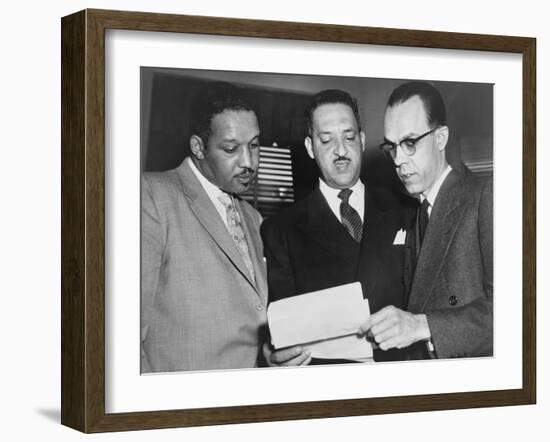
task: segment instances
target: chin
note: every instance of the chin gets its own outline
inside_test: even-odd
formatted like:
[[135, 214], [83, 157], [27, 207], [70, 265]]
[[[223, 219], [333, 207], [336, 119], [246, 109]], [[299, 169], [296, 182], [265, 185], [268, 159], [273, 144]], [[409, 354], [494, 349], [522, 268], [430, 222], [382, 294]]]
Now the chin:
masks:
[[348, 188], [352, 187], [358, 180], [358, 177], [353, 176], [340, 176], [339, 179], [333, 181], [337, 186], [337, 187], [341, 189]]
[[423, 190], [417, 187], [415, 187], [409, 190], [408, 188], [407, 190], [409, 194], [415, 197], [419, 197], [423, 192]]
[[251, 187], [251, 183], [247, 185], [243, 185], [235, 186], [233, 192], [237, 194], [241, 194], [247, 192]]

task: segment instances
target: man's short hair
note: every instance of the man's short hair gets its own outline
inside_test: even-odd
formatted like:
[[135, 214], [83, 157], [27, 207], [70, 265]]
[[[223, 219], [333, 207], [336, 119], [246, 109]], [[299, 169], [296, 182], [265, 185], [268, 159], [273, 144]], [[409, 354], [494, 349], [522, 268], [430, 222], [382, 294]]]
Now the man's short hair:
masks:
[[438, 126], [445, 126], [447, 121], [445, 105], [442, 97], [438, 90], [431, 84], [427, 82], [417, 81], [411, 81], [401, 85], [394, 90], [389, 98], [387, 107], [391, 107], [397, 104], [402, 103], [415, 96], [419, 97], [423, 103], [426, 112], [428, 123], [431, 128]]
[[230, 83], [224, 82], [209, 83], [200, 88], [191, 103], [191, 113], [190, 117], [191, 123], [191, 134], [200, 136], [205, 146], [211, 133], [211, 121], [217, 115], [227, 110], [232, 111], [251, 111], [257, 113], [247, 98], [242, 88]]
[[361, 123], [358, 109], [357, 100], [345, 91], [336, 89], [326, 89], [312, 96], [305, 110], [305, 115], [307, 135], [311, 136], [312, 132], [312, 126], [313, 114], [316, 109], [322, 105], [327, 104], [344, 104], [349, 106], [352, 110], [359, 130], [361, 130]]

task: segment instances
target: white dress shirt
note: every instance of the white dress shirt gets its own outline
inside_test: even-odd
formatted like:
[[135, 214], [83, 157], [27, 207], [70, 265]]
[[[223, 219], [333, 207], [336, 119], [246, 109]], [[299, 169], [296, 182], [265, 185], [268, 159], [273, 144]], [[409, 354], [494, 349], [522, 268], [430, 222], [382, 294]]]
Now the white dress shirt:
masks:
[[[340, 211], [340, 205], [342, 201], [338, 196], [339, 192], [343, 189], [337, 189], [329, 187], [321, 178], [320, 181], [320, 190], [327, 202], [331, 210], [340, 222], [342, 222]], [[359, 215], [363, 223], [364, 221], [364, 204], [365, 186], [359, 179], [354, 186], [350, 187], [352, 191], [348, 202], [356, 211]]]
[[441, 186], [445, 179], [452, 169], [449, 164], [447, 167], [436, 181], [426, 196], [420, 193], [420, 201], [422, 204], [424, 200], [427, 199], [429, 204], [427, 211], [430, 218], [432, 209]]
[[189, 156], [185, 160], [192, 170], [211, 201], [219, 214], [226, 227], [229, 229], [227, 218], [226, 209], [225, 207], [218, 198], [224, 192], [219, 188], [208, 180], [199, 170]]

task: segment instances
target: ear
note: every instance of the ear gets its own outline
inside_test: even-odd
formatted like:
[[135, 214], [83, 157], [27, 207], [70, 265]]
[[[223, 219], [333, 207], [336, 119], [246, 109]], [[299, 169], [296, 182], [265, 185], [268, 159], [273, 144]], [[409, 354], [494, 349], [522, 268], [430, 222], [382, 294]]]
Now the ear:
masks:
[[310, 136], [307, 136], [304, 141], [304, 144], [308, 153], [308, 154], [311, 159], [315, 159], [315, 157], [313, 151], [313, 147], [312, 140]]
[[366, 144], [366, 136], [364, 132], [362, 131], [360, 131], [360, 134], [359, 134], [361, 142], [362, 147], [362, 151], [364, 152]]
[[197, 135], [192, 135], [190, 138], [190, 148], [193, 155], [197, 160], [203, 160], [204, 158], [204, 151], [205, 147], [202, 138]]
[[436, 138], [438, 149], [439, 151], [443, 151], [446, 147], [448, 141], [449, 135], [449, 130], [447, 126], [441, 126], [437, 131]]

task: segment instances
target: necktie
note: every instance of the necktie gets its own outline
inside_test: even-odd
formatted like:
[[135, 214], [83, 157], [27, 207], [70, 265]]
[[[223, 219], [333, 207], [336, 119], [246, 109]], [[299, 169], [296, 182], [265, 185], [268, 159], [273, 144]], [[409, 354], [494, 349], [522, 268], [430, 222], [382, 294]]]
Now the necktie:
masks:
[[427, 226], [429, 220], [428, 211], [430, 204], [425, 198], [418, 210], [418, 222], [419, 244], [419, 248], [421, 247], [424, 237]]
[[218, 196], [218, 200], [224, 205], [226, 212], [227, 225], [230, 234], [242, 257], [248, 272], [254, 281], [254, 271], [252, 261], [250, 255], [248, 246], [240, 220], [240, 216], [236, 210], [233, 199], [229, 194], [224, 192]]
[[342, 201], [340, 205], [340, 212], [342, 223], [348, 232], [357, 243], [361, 242], [363, 226], [363, 224], [359, 215], [355, 209], [349, 204], [349, 198], [352, 192], [352, 189], [344, 189], [339, 192], [338, 196]]

